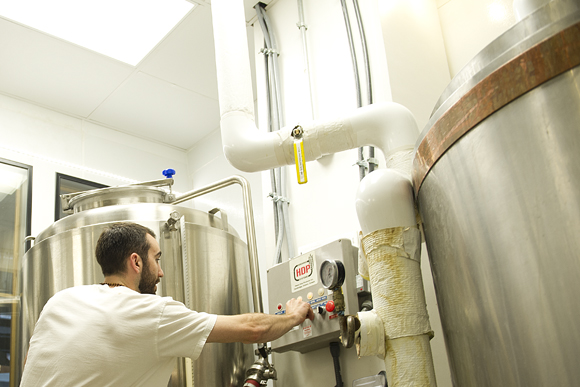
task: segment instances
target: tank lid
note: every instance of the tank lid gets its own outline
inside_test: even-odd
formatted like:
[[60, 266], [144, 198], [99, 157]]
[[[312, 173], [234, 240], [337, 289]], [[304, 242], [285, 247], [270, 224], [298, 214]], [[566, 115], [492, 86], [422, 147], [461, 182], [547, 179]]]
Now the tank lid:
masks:
[[61, 197], [63, 211], [69, 213], [77, 213], [86, 210], [115, 205], [121, 205], [141, 203], [168, 203], [175, 200], [175, 195], [160, 188], [156, 187], [141, 185], [130, 185], [128, 186], [114, 187], [99, 189], [78, 193], [63, 195]]

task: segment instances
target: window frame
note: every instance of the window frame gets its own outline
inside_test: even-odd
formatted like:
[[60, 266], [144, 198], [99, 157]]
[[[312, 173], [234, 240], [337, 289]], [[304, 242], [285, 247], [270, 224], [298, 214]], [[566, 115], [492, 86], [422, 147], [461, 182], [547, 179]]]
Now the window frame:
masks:
[[55, 221], [62, 219], [60, 216], [61, 209], [60, 189], [62, 180], [65, 180], [80, 184], [83, 184], [87, 186], [92, 187], [91, 189], [95, 189], [108, 188], [109, 186], [99, 183], [69, 175], [57, 172], [56, 174], [55, 195]]
[[[11, 160], [0, 158], [0, 163], [20, 168], [27, 170], [27, 175], [28, 185], [27, 189], [26, 206], [25, 233], [27, 237], [31, 235], [32, 203], [32, 190], [33, 186], [32, 182], [33, 176], [33, 166]], [[31, 245], [31, 240], [25, 242], [24, 254], [30, 249]]]

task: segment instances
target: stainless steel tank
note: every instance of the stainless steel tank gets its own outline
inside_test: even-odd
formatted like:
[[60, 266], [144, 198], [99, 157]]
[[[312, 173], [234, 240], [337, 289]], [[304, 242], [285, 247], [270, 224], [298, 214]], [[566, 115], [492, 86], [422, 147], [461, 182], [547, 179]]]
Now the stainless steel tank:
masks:
[[417, 146], [414, 164], [414, 183], [428, 249], [454, 387], [573, 386], [580, 384], [580, 303], [580, 98], [580, 2], [554, 0], [513, 27], [478, 54], [452, 81], [441, 97]]
[[[75, 214], [56, 222], [36, 237], [35, 245], [24, 255], [22, 262], [22, 295], [20, 331], [21, 360], [26, 352], [35, 323], [44, 305], [53, 294], [68, 287], [103, 282], [103, 276], [94, 256], [96, 241], [105, 227], [113, 222], [124, 221], [136, 222], [150, 228], [156, 233], [163, 255], [161, 262], [165, 275], [157, 292], [163, 296], [170, 296], [184, 303], [193, 310], [219, 314], [235, 314], [252, 312], [252, 293], [247, 246], [228, 225], [223, 212], [219, 218], [214, 210], [208, 213], [181, 206], [171, 205], [176, 198], [164, 189], [144, 185], [102, 189], [74, 196], [67, 203]], [[192, 367], [194, 386], [242, 386], [246, 369], [252, 365], [254, 359], [253, 346], [240, 344], [207, 344], [197, 361], [192, 366], [184, 360], [179, 360], [169, 386], [185, 386], [187, 382], [188, 367]]]

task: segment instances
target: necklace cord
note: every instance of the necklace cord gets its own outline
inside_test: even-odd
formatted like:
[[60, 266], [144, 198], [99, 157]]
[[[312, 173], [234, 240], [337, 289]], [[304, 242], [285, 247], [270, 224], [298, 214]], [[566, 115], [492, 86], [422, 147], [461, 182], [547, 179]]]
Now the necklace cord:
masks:
[[118, 287], [125, 286], [125, 285], [118, 283], [113, 283], [103, 282], [99, 284], [102, 285], [109, 285], [111, 287]]

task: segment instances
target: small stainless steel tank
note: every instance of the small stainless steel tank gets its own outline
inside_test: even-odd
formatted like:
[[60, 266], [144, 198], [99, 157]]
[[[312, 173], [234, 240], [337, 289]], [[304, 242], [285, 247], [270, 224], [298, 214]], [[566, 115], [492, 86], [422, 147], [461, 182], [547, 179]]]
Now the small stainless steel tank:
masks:
[[417, 146], [414, 169], [414, 182], [428, 249], [454, 386], [533, 387], [578, 385], [580, 380], [580, 303], [580, 104], [580, 5], [578, 1], [554, 0], [513, 27], [478, 54], [453, 80], [442, 96]]
[[[218, 314], [235, 314], [253, 312], [247, 246], [229, 226], [222, 212], [222, 217], [185, 207], [167, 204], [176, 199], [162, 188], [147, 186], [128, 186], [91, 191], [70, 198], [68, 203], [75, 214], [58, 221], [37, 236], [35, 245], [26, 253], [22, 261], [22, 298], [20, 320], [20, 366], [26, 353], [34, 325], [44, 305], [53, 294], [68, 287], [102, 282], [103, 276], [94, 256], [96, 241], [105, 227], [113, 222], [124, 221], [136, 222], [152, 229], [156, 234], [163, 252], [162, 267], [165, 274], [158, 293], [183, 302], [194, 310]], [[253, 345], [233, 344], [207, 344], [199, 359], [193, 363], [193, 377], [195, 386], [243, 386], [245, 371], [254, 362]], [[190, 366], [183, 360], [179, 360], [169, 386], [186, 386], [186, 367]]]

